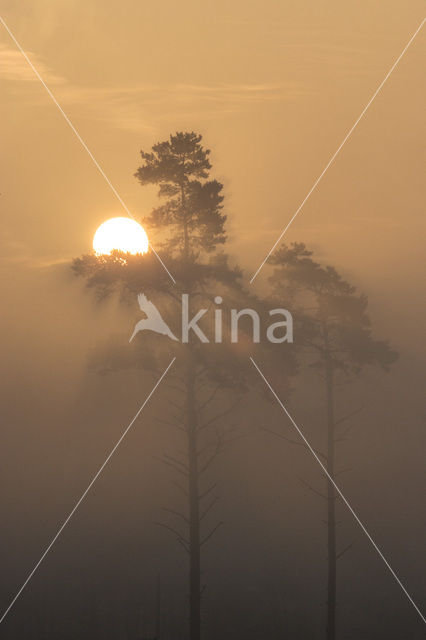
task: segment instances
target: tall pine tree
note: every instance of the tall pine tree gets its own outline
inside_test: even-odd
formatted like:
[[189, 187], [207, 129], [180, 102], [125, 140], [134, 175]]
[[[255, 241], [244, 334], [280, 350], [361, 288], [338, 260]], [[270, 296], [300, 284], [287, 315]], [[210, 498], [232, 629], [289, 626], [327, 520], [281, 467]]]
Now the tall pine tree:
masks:
[[[326, 448], [323, 458], [331, 478], [336, 478], [336, 444], [342, 435], [341, 430], [343, 424], [357, 412], [351, 411], [345, 416], [336, 417], [336, 406], [337, 386], [342, 377], [349, 381], [360, 374], [366, 366], [378, 366], [386, 370], [398, 357], [386, 341], [375, 340], [367, 311], [368, 301], [366, 296], [357, 292], [355, 287], [344, 280], [333, 267], [321, 265], [312, 258], [312, 253], [301, 243], [294, 243], [289, 247], [283, 244], [268, 261], [274, 268], [270, 281], [276, 302], [292, 300], [292, 308], [297, 314], [302, 331], [300, 335], [309, 358], [309, 365], [315, 369], [323, 382], [326, 431]], [[336, 629], [337, 560], [345, 550], [338, 552], [336, 537], [336, 501], [338, 496], [332, 483], [327, 480], [327, 555], [328, 559], [327, 578], [327, 622], [326, 626], [327, 640], [336, 640]]]
[[[172, 134], [168, 140], [155, 144], [149, 152], [141, 151], [142, 163], [135, 175], [142, 186], [156, 184], [161, 203], [143, 223], [150, 237], [154, 237], [168, 267], [177, 281], [174, 286], [153, 253], [133, 256], [115, 252], [109, 256], [84, 256], [74, 261], [74, 272], [85, 277], [89, 286], [95, 288], [100, 296], [107, 296], [117, 289], [123, 297], [134, 299], [140, 291], [152, 295], [158, 308], [162, 309], [172, 328], [179, 335], [180, 293], [188, 294], [188, 317], [192, 318], [198, 309], [205, 307], [213, 309], [220, 303], [222, 310], [260, 304], [254, 295], [248, 296], [241, 282], [241, 270], [231, 266], [222, 248], [226, 240], [222, 185], [209, 177], [211, 166], [209, 159], [210, 151], [202, 146], [200, 135], [191, 132]], [[165, 350], [177, 356], [173, 373], [179, 396], [173, 400], [179, 412], [174, 418], [176, 427], [184, 438], [184, 457], [166, 454], [164, 461], [185, 479], [186, 506], [184, 511], [168, 510], [186, 530], [178, 529], [174, 524], [162, 523], [168, 530], [173, 531], [189, 556], [189, 640], [201, 640], [201, 551], [221, 524], [216, 521], [207, 526], [216, 505], [214, 482], [210, 478], [212, 465], [225, 443], [234, 436], [229, 427], [229, 420], [251, 377], [256, 385], [259, 380], [248, 364], [248, 355], [255, 355], [254, 345], [248, 339], [232, 345], [229, 339], [229, 328], [224, 328], [223, 342], [215, 343], [215, 320], [210, 316], [199, 323], [211, 343], [205, 344], [191, 331], [186, 344], [179, 344], [161, 336], [149, 337], [140, 333], [129, 346], [125, 344], [96, 351], [96, 367], [106, 370], [130, 367], [155, 369]], [[285, 378], [294, 372], [294, 357], [289, 353], [286, 359]], [[251, 333], [250, 322], [241, 322], [241, 332]], [[289, 345], [273, 345], [285, 350]]]

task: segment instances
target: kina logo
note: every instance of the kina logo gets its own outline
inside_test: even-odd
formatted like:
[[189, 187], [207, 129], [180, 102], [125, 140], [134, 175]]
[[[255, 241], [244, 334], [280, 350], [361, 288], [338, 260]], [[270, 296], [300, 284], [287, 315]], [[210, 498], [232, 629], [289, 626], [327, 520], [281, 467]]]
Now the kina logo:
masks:
[[[157, 307], [141, 292], [137, 297], [140, 309], [146, 317], [138, 321], [135, 326], [129, 342], [133, 340], [138, 333], [147, 330], [166, 336], [175, 341], [180, 341], [186, 345], [189, 341], [189, 336], [191, 331], [202, 344], [212, 342], [219, 343], [223, 342], [223, 315], [220, 306], [223, 301], [222, 296], [214, 296], [215, 305], [213, 323], [215, 332], [211, 340], [207, 335], [204, 330], [199, 324], [200, 320], [208, 314], [208, 308], [201, 308], [190, 319], [190, 309], [189, 294], [182, 294], [181, 315], [182, 324], [181, 331], [181, 338], [176, 337], [161, 315]], [[276, 308], [269, 311], [269, 316], [281, 316], [281, 320], [270, 323], [264, 330], [266, 341], [277, 344], [285, 342], [293, 344], [293, 316], [287, 309]], [[261, 339], [261, 318], [256, 310], [249, 308], [239, 310], [230, 308], [230, 314], [228, 318], [230, 329], [228, 333], [231, 343], [237, 343], [239, 339], [239, 319], [245, 316], [251, 321], [253, 343], [259, 343]]]
[[144, 294], [140, 293], [137, 298], [141, 310], [147, 317], [142, 319], [135, 325], [133, 333], [129, 340], [130, 343], [138, 332], [148, 330], [170, 337], [173, 341], [178, 341], [178, 339], [173, 333], [167, 324], [163, 319], [160, 313], [154, 304], [149, 300], [148, 300]]

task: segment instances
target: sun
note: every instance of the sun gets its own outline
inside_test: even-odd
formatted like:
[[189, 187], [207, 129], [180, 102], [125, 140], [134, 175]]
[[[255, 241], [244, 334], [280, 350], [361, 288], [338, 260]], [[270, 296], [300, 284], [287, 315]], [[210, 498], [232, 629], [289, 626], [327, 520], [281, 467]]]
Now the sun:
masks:
[[108, 220], [101, 224], [94, 235], [93, 242], [93, 250], [98, 255], [109, 255], [114, 250], [118, 250], [126, 253], [137, 254], [147, 253], [149, 244], [148, 237], [145, 231], [141, 225], [133, 219], [124, 217], [116, 217]]

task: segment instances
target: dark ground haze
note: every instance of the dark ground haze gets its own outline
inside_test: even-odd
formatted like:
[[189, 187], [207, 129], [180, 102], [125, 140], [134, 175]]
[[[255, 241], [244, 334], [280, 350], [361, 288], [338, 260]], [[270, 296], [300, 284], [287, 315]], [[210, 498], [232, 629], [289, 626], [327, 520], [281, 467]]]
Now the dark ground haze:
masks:
[[[6, 607], [154, 384], [154, 378], [141, 370], [101, 376], [87, 370], [88, 352], [97, 341], [114, 333], [126, 342], [137, 316], [137, 308], [121, 308], [112, 302], [97, 308], [81, 282], [74, 279], [67, 265], [34, 269], [16, 267], [13, 283], [3, 270], [4, 310], [0, 326], [5, 346], [1, 362], [3, 419], [1, 457], [2, 566], [1, 607]], [[122, 638], [139, 639], [155, 634], [157, 582], [160, 577], [162, 639], [186, 637], [187, 558], [172, 536], [154, 523], [165, 520], [163, 507], [177, 507], [180, 497], [172, 483], [176, 475], [157, 458], [177, 446], [176, 434], [155, 420], [171, 413], [166, 400], [172, 392], [164, 383], [158, 391], [6, 619], [1, 630], [3, 638]], [[203, 578], [206, 584], [203, 609], [205, 636], [210, 639], [323, 638], [326, 591], [325, 503], [302, 484], [300, 478], [321, 491], [324, 484], [317, 464], [307, 451], [261, 430], [265, 426], [292, 436], [288, 421], [277, 405], [251, 394], [237, 418], [245, 437], [230, 444], [213, 469], [220, 501], [211, 521], [221, 520], [225, 523], [205, 548]], [[425, 413], [420, 380], [423, 372], [420, 348], [400, 348], [400, 359], [389, 374], [367, 373], [362, 382], [341, 391], [341, 413], [365, 404], [345, 442], [338, 448], [339, 467], [351, 470], [338, 477], [342, 489], [416, 602], [424, 607], [424, 541], [425, 537], [424, 484]], [[338, 563], [338, 626], [340, 639], [421, 639], [425, 629], [416, 613], [345, 507], [339, 503], [339, 548], [355, 543]], [[324, 425], [318, 379], [305, 375], [297, 381], [288, 405], [297, 422], [316, 446], [321, 447]], [[268, 362], [261, 363], [263, 370], [268, 374]]]

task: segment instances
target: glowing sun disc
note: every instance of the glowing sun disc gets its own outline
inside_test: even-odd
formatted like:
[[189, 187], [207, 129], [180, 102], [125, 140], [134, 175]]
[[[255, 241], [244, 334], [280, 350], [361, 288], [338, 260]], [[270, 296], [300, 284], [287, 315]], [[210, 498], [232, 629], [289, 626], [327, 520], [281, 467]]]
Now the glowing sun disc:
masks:
[[147, 234], [141, 225], [133, 219], [124, 217], [116, 217], [108, 220], [101, 224], [94, 235], [93, 242], [93, 250], [98, 255], [109, 255], [114, 250], [118, 250], [126, 253], [137, 254], [142, 254], [147, 252], [149, 243]]

